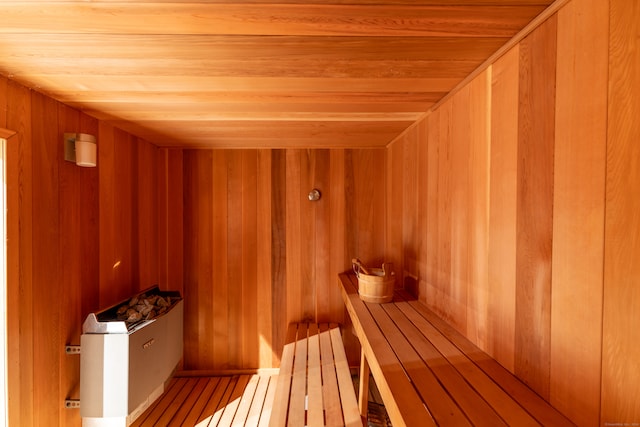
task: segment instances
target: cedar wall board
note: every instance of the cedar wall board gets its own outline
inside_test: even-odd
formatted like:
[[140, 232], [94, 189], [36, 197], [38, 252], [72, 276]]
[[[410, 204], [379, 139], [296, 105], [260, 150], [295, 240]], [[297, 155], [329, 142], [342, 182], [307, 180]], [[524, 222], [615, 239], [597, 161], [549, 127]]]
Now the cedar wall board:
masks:
[[417, 290], [421, 300], [578, 424], [592, 426], [608, 423], [636, 423], [640, 421], [637, 361], [640, 357], [637, 314], [640, 309], [637, 258], [639, 157], [638, 95], [639, 54], [636, 48], [640, 7], [621, 1], [572, 0], [520, 41], [388, 147], [388, 213], [403, 220], [388, 221], [388, 258], [396, 260], [406, 284]]
[[[7, 271], [9, 424], [22, 426], [43, 425], [80, 426], [79, 411], [64, 409], [64, 399], [79, 398], [79, 357], [64, 355], [65, 344], [79, 344], [82, 322], [88, 313], [112, 304], [138, 290], [158, 282], [157, 232], [156, 147], [144, 141], [134, 141], [132, 136], [104, 125], [95, 119], [14, 82], [0, 79], [0, 99], [6, 127], [16, 132], [7, 142], [8, 267]], [[81, 168], [63, 159], [63, 134], [67, 132], [81, 132], [97, 135], [99, 150], [97, 168]]]
[[[186, 369], [213, 370], [278, 366], [287, 323], [298, 321], [344, 321], [344, 309], [335, 281], [337, 274], [350, 268], [350, 260], [357, 256], [367, 261], [382, 261], [385, 241], [384, 212], [384, 174], [375, 173], [384, 169], [385, 151], [380, 149], [364, 150], [323, 149], [315, 150], [247, 150], [184, 150], [183, 155], [183, 176], [183, 210], [185, 325], [185, 351], [184, 364]], [[317, 187], [323, 195], [318, 202], [308, 201], [308, 192]]]
[[[441, 104], [388, 149], [390, 156], [418, 157], [418, 187], [410, 191], [418, 200], [399, 200], [395, 194], [404, 184], [398, 167], [412, 170], [415, 162], [389, 163], [390, 194], [401, 206], [391, 208], [411, 230], [417, 221], [420, 225], [417, 235], [402, 233], [403, 241], [388, 248], [407, 278], [417, 274], [419, 298], [581, 426], [611, 423], [638, 423], [639, 415], [637, 361], [640, 357], [637, 315], [640, 311], [638, 258], [638, 158], [638, 104], [640, 57], [636, 46], [640, 8], [623, 1], [572, 0], [497, 60], [486, 71]], [[467, 139], [456, 136], [455, 128], [470, 129]], [[464, 312], [455, 311], [455, 300], [464, 299]], [[409, 259], [416, 246], [421, 248], [418, 260]], [[403, 230], [403, 224], [389, 224], [389, 230]], [[429, 153], [425, 160], [419, 153], [422, 149]], [[415, 206], [423, 206], [415, 219]]]
[[638, 213], [640, 209], [640, 121], [640, 53], [638, 46], [640, 31], [640, 3], [621, 0], [610, 0], [609, 82], [607, 168], [604, 275], [602, 395], [602, 423], [640, 423], [640, 371], [638, 363], [640, 359], [640, 265], [640, 217]]
[[[595, 404], [600, 398], [600, 372], [602, 335], [603, 267], [606, 161], [607, 62], [608, 40], [602, 35], [608, 32], [608, 3], [597, 0], [570, 1], [558, 14], [555, 143], [551, 313], [550, 360], [550, 396], [553, 403], [580, 425], [589, 425], [599, 418], [599, 406]], [[580, 39], [579, 49], [574, 45]]]

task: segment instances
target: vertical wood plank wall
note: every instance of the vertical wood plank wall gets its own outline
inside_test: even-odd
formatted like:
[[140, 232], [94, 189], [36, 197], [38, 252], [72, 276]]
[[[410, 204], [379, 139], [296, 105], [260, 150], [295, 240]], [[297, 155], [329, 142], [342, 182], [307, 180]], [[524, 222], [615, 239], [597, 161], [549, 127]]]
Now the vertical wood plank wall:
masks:
[[[134, 292], [158, 282], [158, 215], [157, 166], [158, 149], [149, 143], [105, 125], [90, 117], [16, 83], [0, 77], [0, 108], [4, 126], [17, 132], [7, 143], [8, 255], [8, 348], [9, 424], [19, 426], [45, 425], [80, 426], [79, 411], [63, 409], [65, 398], [79, 398], [79, 356], [65, 356], [65, 344], [79, 344], [82, 323], [88, 313], [113, 304]], [[97, 168], [82, 168], [64, 160], [63, 137], [64, 132], [81, 132], [97, 135], [99, 148]]]
[[639, 145], [640, 54], [636, 48], [640, 25], [640, 6], [623, 1], [572, 0], [388, 148], [388, 218], [387, 256], [400, 266], [406, 286], [417, 290], [419, 298], [581, 426], [637, 422], [640, 417], [640, 374], [636, 367], [640, 357], [638, 241], [640, 222], [638, 215]]
[[[356, 255], [373, 262], [383, 260], [385, 235], [384, 180], [385, 150], [194, 150], [162, 149], [6, 79], [0, 77], [0, 123], [17, 133], [7, 141], [8, 226], [12, 237], [8, 243], [8, 274], [9, 410], [11, 426], [49, 425], [80, 426], [79, 411], [63, 409], [64, 398], [79, 398], [79, 357], [64, 355], [65, 344], [78, 344], [83, 320], [88, 313], [110, 305], [153, 284], [182, 291], [186, 301], [184, 367], [198, 369], [277, 367], [287, 322], [297, 320], [342, 321], [344, 311], [336, 281], [337, 273], [350, 268], [350, 259]], [[98, 139], [98, 168], [81, 168], [63, 159], [63, 133], [72, 131], [95, 134]], [[309, 202], [306, 195], [315, 186], [324, 194], [319, 202]]]
[[640, 254], [640, 141], [640, 53], [638, 47], [640, 36], [640, 3], [621, 0], [610, 0], [609, 91], [606, 166], [607, 170], [604, 275], [602, 397], [602, 423], [637, 423], [640, 418], [640, 370], [637, 365], [640, 358]]
[[[335, 280], [337, 274], [350, 268], [350, 259], [357, 256], [370, 262], [381, 262], [384, 252], [384, 180], [385, 150], [347, 150], [343, 149], [309, 150], [288, 149], [284, 150], [187, 150], [183, 151], [184, 191], [184, 231], [185, 363], [185, 369], [211, 370], [278, 366], [287, 323], [295, 321], [343, 321], [344, 309]], [[323, 195], [318, 202], [308, 201], [308, 192], [317, 187]]]

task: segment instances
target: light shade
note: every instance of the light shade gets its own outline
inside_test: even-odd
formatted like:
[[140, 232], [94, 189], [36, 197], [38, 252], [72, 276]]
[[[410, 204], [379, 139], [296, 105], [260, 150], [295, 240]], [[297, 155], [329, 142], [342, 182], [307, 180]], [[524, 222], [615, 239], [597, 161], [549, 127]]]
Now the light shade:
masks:
[[97, 150], [96, 137], [90, 134], [78, 133], [64, 133], [65, 153], [65, 160], [75, 162], [78, 166], [87, 167], [95, 167], [97, 164]]
[[95, 167], [97, 163], [96, 161], [97, 151], [96, 138], [92, 135], [82, 133], [78, 133], [76, 136], [75, 148], [76, 158], [76, 165], [84, 167]]

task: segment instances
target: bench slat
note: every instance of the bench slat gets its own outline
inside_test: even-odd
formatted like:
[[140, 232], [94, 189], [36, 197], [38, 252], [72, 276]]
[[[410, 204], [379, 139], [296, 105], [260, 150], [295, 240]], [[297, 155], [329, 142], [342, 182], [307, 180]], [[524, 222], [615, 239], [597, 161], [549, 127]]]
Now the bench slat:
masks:
[[361, 426], [362, 424], [355, 395], [353, 392], [345, 393], [345, 390], [353, 391], [353, 384], [346, 355], [342, 341], [340, 330], [335, 324], [330, 329], [331, 339], [338, 383], [340, 391], [340, 397], [345, 426]]
[[[291, 391], [291, 384], [293, 369], [293, 364], [295, 352], [295, 342], [297, 334], [297, 326], [293, 324], [288, 327], [285, 344], [283, 349], [277, 383], [276, 387], [280, 395], [289, 395]], [[289, 403], [289, 399], [274, 399], [270, 425], [278, 426], [282, 426], [286, 425]]]
[[361, 426], [355, 393], [339, 328], [337, 324], [291, 324], [288, 329], [287, 342], [283, 351], [279, 376], [274, 395], [274, 407], [269, 425], [273, 427], [290, 426], [295, 427], [310, 426]]
[[322, 383], [322, 374], [319, 335], [318, 325], [310, 323], [308, 331], [308, 352], [307, 387], [308, 400], [307, 424], [309, 427], [324, 426], [323, 402]]
[[295, 343], [295, 354], [292, 383], [291, 387], [288, 420], [291, 425], [298, 426], [304, 426], [306, 420], [305, 416], [307, 372], [307, 330], [305, 324], [298, 325], [297, 335]]
[[322, 324], [321, 327], [320, 339], [322, 359], [323, 394], [326, 419], [326, 425], [341, 425], [343, 417], [341, 403], [339, 399], [339, 391], [337, 379], [335, 371], [333, 349], [328, 324]]

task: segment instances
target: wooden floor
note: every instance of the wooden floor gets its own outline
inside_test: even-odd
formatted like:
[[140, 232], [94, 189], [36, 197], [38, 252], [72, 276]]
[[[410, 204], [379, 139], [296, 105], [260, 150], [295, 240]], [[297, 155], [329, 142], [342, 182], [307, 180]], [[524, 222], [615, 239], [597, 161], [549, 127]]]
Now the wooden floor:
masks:
[[200, 427], [254, 426], [259, 427], [268, 425], [273, 401], [277, 375], [261, 374], [249, 374], [217, 377], [174, 377], [164, 394], [131, 425], [141, 427], [195, 426]]

